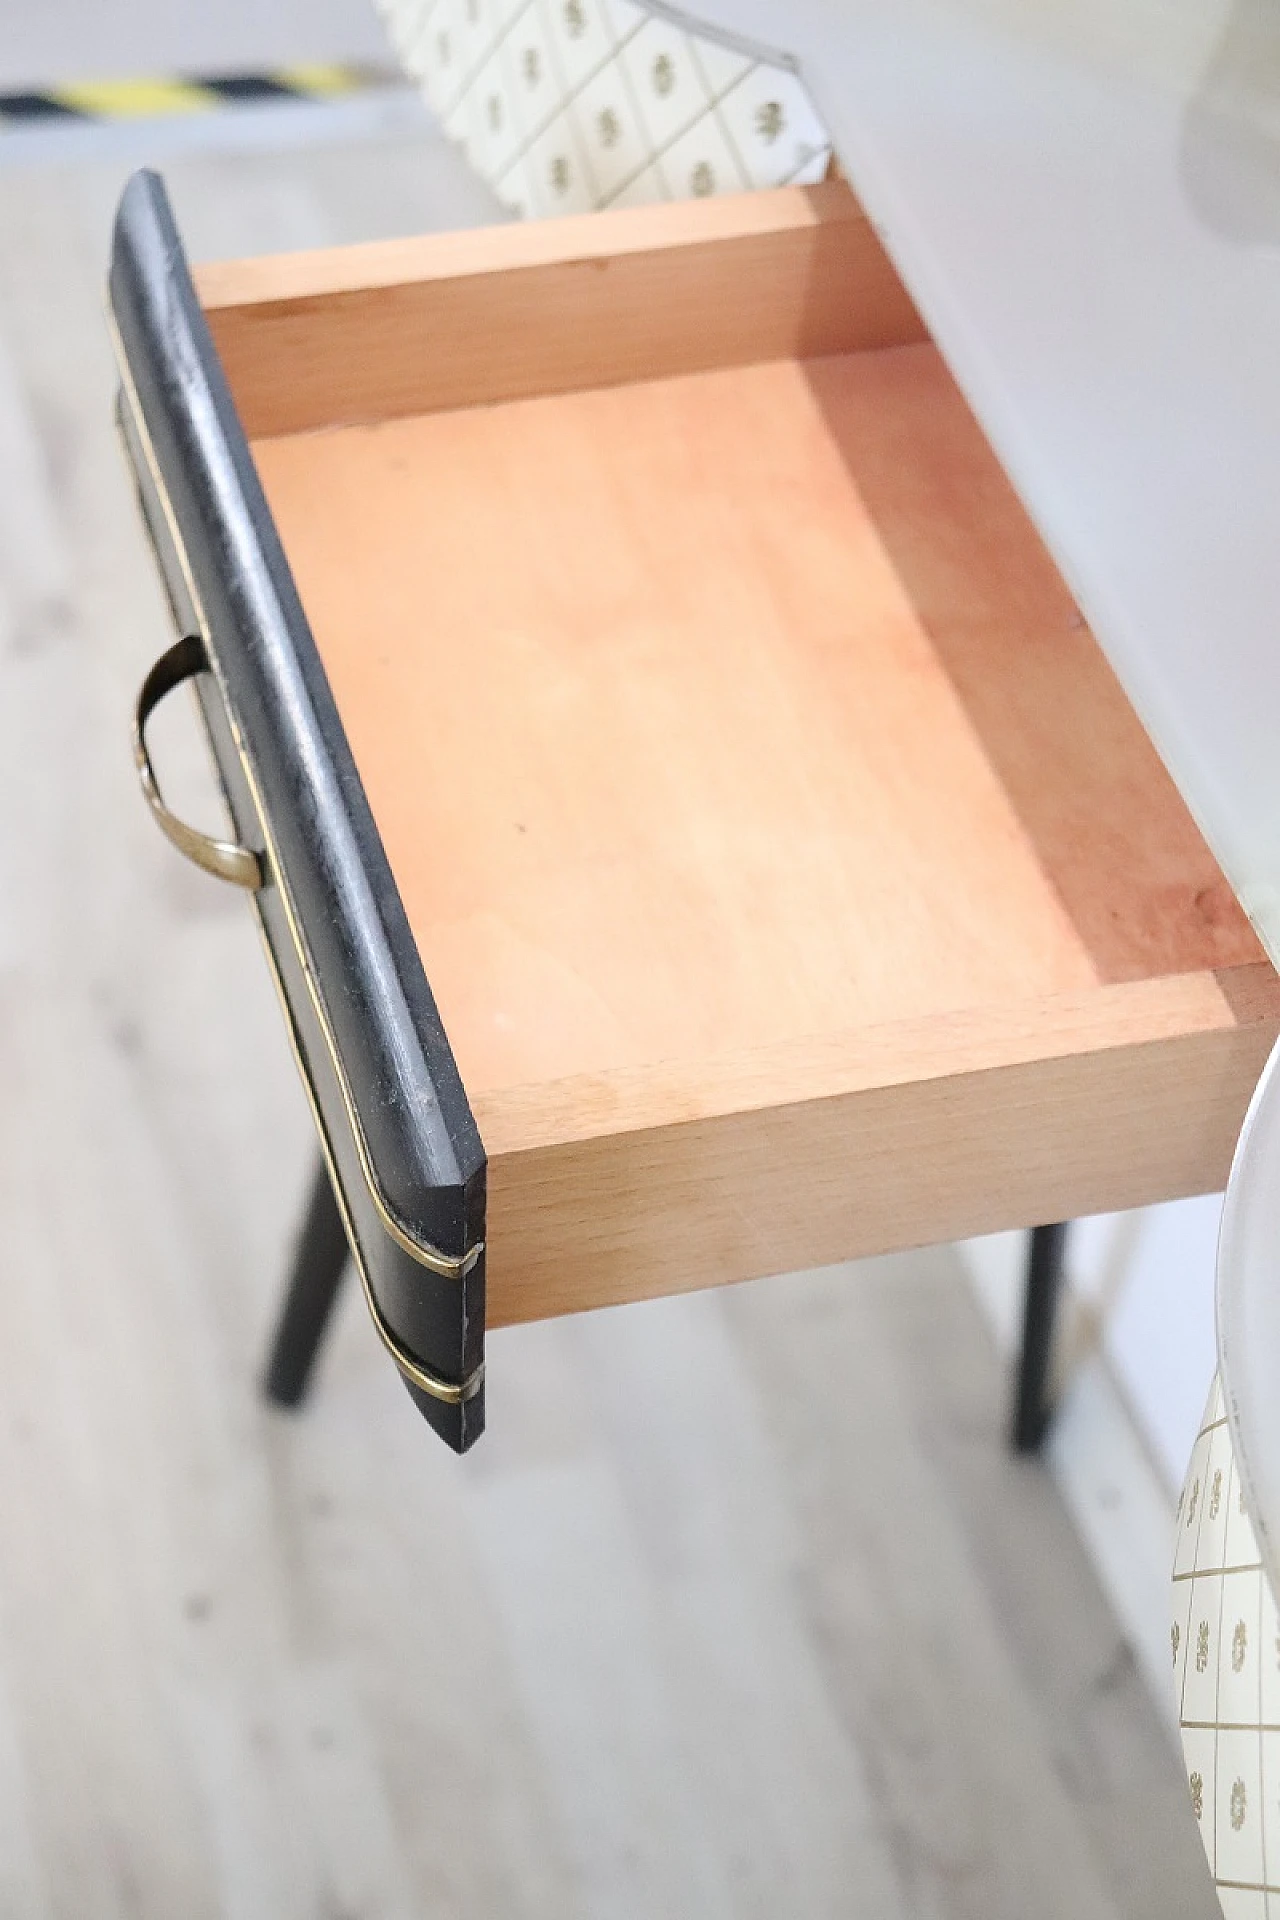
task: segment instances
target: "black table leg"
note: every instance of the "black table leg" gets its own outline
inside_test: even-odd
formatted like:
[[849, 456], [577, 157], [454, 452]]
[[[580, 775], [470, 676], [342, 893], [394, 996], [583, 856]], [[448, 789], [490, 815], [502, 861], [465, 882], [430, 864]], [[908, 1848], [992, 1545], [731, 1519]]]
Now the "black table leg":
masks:
[[317, 1167], [282, 1310], [268, 1362], [264, 1384], [267, 1396], [281, 1406], [294, 1407], [301, 1401], [349, 1258], [349, 1243], [323, 1159]]
[[1026, 1280], [1021, 1348], [1018, 1360], [1011, 1428], [1012, 1449], [1023, 1454], [1039, 1451], [1051, 1418], [1048, 1390], [1055, 1324], [1064, 1271], [1067, 1224], [1057, 1223], [1035, 1227], [1032, 1232]]

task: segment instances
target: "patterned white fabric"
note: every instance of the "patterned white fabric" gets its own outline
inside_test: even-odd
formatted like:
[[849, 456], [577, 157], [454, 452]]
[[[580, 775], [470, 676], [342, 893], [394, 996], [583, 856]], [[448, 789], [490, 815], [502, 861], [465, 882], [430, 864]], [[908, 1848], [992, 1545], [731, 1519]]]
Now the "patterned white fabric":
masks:
[[522, 215], [541, 216], [820, 180], [830, 160], [831, 143], [806, 91], [781, 54], [768, 58], [700, 29], [690, 30], [632, 0], [380, 0], [380, 10], [393, 45], [439, 119], [504, 205]]
[[1236, 1466], [1219, 1381], [1215, 1378], [1178, 1507], [1170, 1646], [1190, 1798], [1226, 1920], [1280, 1920], [1280, 1611], [1263, 1567]]

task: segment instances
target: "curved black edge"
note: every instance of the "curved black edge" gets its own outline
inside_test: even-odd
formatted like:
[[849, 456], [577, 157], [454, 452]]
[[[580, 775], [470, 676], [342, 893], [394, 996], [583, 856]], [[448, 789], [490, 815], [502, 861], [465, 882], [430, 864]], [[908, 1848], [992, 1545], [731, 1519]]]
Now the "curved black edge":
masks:
[[[145, 514], [179, 625], [195, 614], [130, 414], [137, 404], [202, 610], [214, 675], [196, 683], [237, 832], [259, 847], [263, 836], [234, 735], [251, 765], [269, 824], [280, 879], [290, 897], [384, 1203], [409, 1236], [459, 1257], [483, 1241], [486, 1167], [483, 1146], [195, 289], [161, 179], [144, 171], [128, 182], [116, 217], [108, 296], [133, 395], [121, 411]], [[294, 1038], [378, 1307], [398, 1340], [431, 1372], [458, 1382], [474, 1371], [484, 1355], [484, 1257], [461, 1279], [432, 1274], [389, 1235], [365, 1180], [332, 1056], [315, 1011], [278, 885], [270, 883], [255, 898], [294, 1030]], [[455, 1408], [410, 1390], [435, 1429], [461, 1451], [483, 1427], [483, 1393]]]

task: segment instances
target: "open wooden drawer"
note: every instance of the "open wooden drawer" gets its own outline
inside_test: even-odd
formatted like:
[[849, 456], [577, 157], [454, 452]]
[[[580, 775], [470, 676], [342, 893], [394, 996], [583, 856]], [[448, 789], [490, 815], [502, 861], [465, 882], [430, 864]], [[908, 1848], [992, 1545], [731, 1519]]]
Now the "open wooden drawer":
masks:
[[[250, 885], [376, 1322], [432, 1423], [460, 1448], [480, 1431], [483, 1327], [1212, 1188], [1224, 1180], [1237, 1127], [1280, 1020], [1277, 980], [866, 221], [843, 184], [203, 268], [190, 284], [159, 181], [139, 175], [123, 201], [110, 280], [126, 438], [185, 646], [148, 682], [143, 705], [193, 673], [244, 856], [221, 869]], [[164, 813], [161, 823], [208, 864], [220, 862]]]

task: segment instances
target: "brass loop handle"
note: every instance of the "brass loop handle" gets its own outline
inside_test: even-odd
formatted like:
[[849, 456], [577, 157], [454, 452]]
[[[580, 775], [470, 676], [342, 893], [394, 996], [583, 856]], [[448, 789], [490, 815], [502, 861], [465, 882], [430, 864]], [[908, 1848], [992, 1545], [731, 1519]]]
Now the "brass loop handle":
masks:
[[153, 665], [143, 682], [137, 701], [133, 731], [133, 750], [143, 794], [157, 822], [168, 839], [197, 866], [225, 880], [257, 892], [265, 883], [263, 859], [250, 848], [216, 839], [186, 824], [169, 810], [161, 795], [145, 740], [145, 726], [153, 710], [169, 692], [210, 667], [202, 637], [193, 634], [182, 637]]

